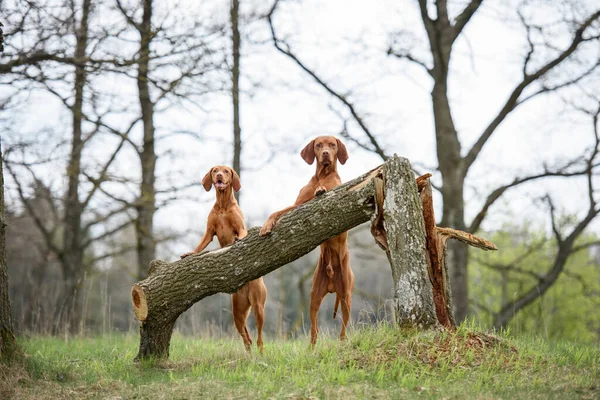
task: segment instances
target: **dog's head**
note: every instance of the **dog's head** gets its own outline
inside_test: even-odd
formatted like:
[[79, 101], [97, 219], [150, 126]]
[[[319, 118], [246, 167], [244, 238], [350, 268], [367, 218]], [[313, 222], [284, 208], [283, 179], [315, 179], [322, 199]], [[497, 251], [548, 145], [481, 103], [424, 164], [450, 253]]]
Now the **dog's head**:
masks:
[[345, 163], [349, 157], [347, 150], [343, 142], [332, 136], [319, 136], [306, 145], [306, 146], [301, 152], [302, 158], [310, 165], [312, 165], [316, 157], [318, 165], [328, 166], [335, 163], [338, 159], [342, 165]]
[[211, 187], [213, 184], [217, 192], [224, 191], [231, 186], [236, 192], [240, 190], [241, 186], [239, 175], [231, 167], [220, 165], [212, 167], [202, 180], [202, 184], [206, 191], [210, 191]]

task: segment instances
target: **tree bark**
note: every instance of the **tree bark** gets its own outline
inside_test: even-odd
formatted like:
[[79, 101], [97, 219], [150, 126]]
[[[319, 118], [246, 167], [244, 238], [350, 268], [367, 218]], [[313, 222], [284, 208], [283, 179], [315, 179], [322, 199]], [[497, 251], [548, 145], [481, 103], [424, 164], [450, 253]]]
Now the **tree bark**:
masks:
[[0, 361], [10, 361], [18, 349], [17, 343], [14, 335], [8, 284], [8, 269], [6, 261], [6, 226], [4, 204], [4, 191], [3, 168], [2, 169], [3, 159], [0, 141]]
[[[241, 40], [239, 28], [239, 0], [232, 0], [230, 12], [232, 33], [232, 54], [233, 58], [232, 75], [233, 130], [234, 142], [233, 168], [241, 178], [241, 153], [242, 149], [240, 115], [239, 88], [240, 72], [240, 58]], [[240, 201], [240, 192], [233, 192], [238, 204]]]
[[75, 96], [72, 108], [72, 139], [71, 152], [67, 169], [68, 187], [64, 204], [65, 208], [63, 242], [63, 248], [60, 256], [63, 276], [63, 293], [54, 317], [55, 322], [54, 331], [58, 331], [65, 323], [70, 331], [74, 332], [80, 327], [81, 307], [79, 300], [79, 290], [82, 285], [83, 274], [83, 254], [84, 250], [82, 243], [81, 220], [83, 209], [79, 196], [82, 151], [84, 145], [82, 135], [83, 113], [84, 92], [87, 76], [85, 69], [85, 61], [88, 38], [88, 20], [91, 9], [91, 0], [84, 0], [82, 6], [82, 17], [76, 33], [75, 66]]
[[143, 131], [143, 148], [140, 154], [142, 177], [140, 189], [140, 196], [136, 205], [138, 215], [135, 226], [136, 230], [138, 265], [138, 279], [144, 279], [147, 275], [146, 268], [155, 257], [155, 243], [153, 231], [153, 221], [155, 210], [155, 171], [156, 159], [155, 148], [154, 105], [151, 98], [149, 85], [150, 55], [150, 44], [153, 38], [152, 25], [153, 0], [144, 0], [142, 23], [138, 27], [140, 38], [140, 43], [137, 80], [139, 101], [142, 115]]
[[[417, 186], [408, 160], [395, 157], [384, 164], [383, 173], [383, 194], [381, 190], [376, 191], [377, 204], [383, 214], [383, 229], [378, 228], [384, 240], [379, 240], [385, 249], [392, 271], [392, 277], [394, 282], [393, 295], [396, 322], [401, 326], [406, 327], [415, 326], [419, 328], [430, 328], [438, 325], [432, 294], [433, 290], [430, 280], [427, 275], [427, 264], [425, 254], [425, 227], [423, 221], [423, 213], [417, 190]], [[380, 200], [382, 194], [384, 202]]]

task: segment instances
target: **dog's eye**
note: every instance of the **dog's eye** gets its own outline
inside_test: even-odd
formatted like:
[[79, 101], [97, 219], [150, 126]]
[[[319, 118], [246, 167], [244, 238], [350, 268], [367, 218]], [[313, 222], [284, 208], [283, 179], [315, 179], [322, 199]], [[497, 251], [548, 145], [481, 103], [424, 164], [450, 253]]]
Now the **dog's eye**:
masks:
[[322, 146], [321, 142], [320, 144], [319, 142], [316, 146], [317, 148], [321, 148]]
[[211, 172], [216, 173], [217, 171], [217, 169], [215, 169]]
[[336, 144], [330, 144], [330, 147], [335, 148], [336, 146]]
[[231, 172], [229, 170], [225, 170], [225, 173], [229, 174]]

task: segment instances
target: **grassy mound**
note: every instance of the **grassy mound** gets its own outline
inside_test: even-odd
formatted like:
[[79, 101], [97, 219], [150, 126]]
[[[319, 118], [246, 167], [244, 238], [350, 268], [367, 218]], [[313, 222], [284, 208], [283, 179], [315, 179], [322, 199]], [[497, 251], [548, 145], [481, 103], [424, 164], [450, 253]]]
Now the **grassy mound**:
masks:
[[503, 398], [507, 399], [600, 398], [600, 352], [597, 348], [570, 343], [549, 343], [535, 338], [498, 336], [479, 333], [472, 328], [464, 327], [453, 333], [439, 331], [421, 332], [402, 332], [391, 327], [355, 329], [345, 343], [322, 334], [315, 351], [310, 350], [306, 339], [290, 341], [265, 341], [265, 355], [246, 354], [239, 338], [214, 340], [175, 336], [172, 343], [171, 360], [155, 364], [133, 364], [133, 359], [137, 351], [138, 337], [133, 335], [115, 335], [92, 338], [78, 338], [67, 341], [48, 337], [35, 337], [20, 341], [27, 356], [21, 365], [0, 368], [0, 398], [166, 398], [396, 398]]

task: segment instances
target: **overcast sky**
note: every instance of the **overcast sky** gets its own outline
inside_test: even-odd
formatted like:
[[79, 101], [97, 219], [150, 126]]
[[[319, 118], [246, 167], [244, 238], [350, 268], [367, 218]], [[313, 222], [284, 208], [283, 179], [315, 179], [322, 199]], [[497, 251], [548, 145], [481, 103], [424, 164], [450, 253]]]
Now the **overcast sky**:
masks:
[[[432, 80], [420, 67], [385, 56], [391, 32], [402, 31], [418, 55], [427, 56], [427, 44], [415, 1], [303, 0], [283, 2], [274, 21], [279, 35], [287, 39], [298, 56], [338, 91], [352, 91], [350, 96], [387, 153], [407, 157], [423, 172], [435, 172], [436, 156], [430, 95]], [[241, 120], [243, 142], [241, 207], [250, 225], [261, 224], [270, 213], [293, 203], [300, 188], [310, 179], [315, 167], [307, 165], [299, 156], [300, 151], [314, 136], [340, 133], [343, 124], [333, 110], [347, 114], [343, 107], [318, 86], [292, 62], [271, 47], [267, 25], [260, 21], [244, 27], [244, 34], [253, 40], [243, 42]], [[464, 150], [468, 149], [495, 115], [521, 77], [521, 60], [526, 51], [525, 37], [514, 12], [502, 1], [485, 2], [456, 44], [452, 61], [449, 88], [455, 121]], [[591, 124], [567, 110], [559, 96], [543, 96], [522, 106], [503, 123], [486, 146], [467, 177], [467, 223], [476, 214], [485, 195], [500, 184], [512, 181], [517, 175], [539, 170], [544, 162], [551, 164], [580, 155], [591, 143]], [[178, 137], [159, 142], [158, 153], [171, 152], [158, 163], [159, 178], [167, 171], [176, 171], [171, 180], [181, 183], [201, 178], [213, 164], [232, 164], [231, 100], [224, 94], [212, 96], [202, 106], [204, 110], [175, 110], [157, 115], [156, 121], [161, 130], [193, 129], [209, 140]], [[546, 192], [553, 192], [566, 212], [575, 212], [586, 207], [583, 180], [563, 184], [555, 179], [525, 186], [512, 191], [494, 207], [483, 229], [495, 229], [506, 223], [532, 220], [544, 227], [549, 217], [531, 201]], [[191, 193], [197, 201], [180, 203], [158, 210], [155, 227], [191, 231], [186, 241], [162, 249], [164, 258], [172, 258], [196, 246], [215, 195], [198, 188]], [[378, 156], [347, 142], [350, 158], [338, 171], [344, 182], [383, 162]], [[44, 108], [34, 101], [22, 118], [32, 127], [41, 124], [65, 124], [67, 114], [52, 100], [46, 99]], [[201, 7], [207, 18], [217, 21], [227, 19], [227, 1]], [[125, 155], [119, 159], [118, 169], [136, 171], [138, 161]], [[365, 143], [367, 138], [351, 123], [348, 133]], [[539, 10], [540, 19], [557, 16], [548, 10]], [[243, 11], [247, 14], [254, 5], [242, 1]], [[564, 46], [565, 37], [557, 35], [556, 46]], [[436, 195], [437, 209], [441, 211], [441, 197]], [[441, 184], [440, 174], [435, 174], [434, 183]], [[591, 56], [597, 55], [598, 48], [588, 50]], [[134, 85], [124, 92], [135, 95]], [[260, 4], [263, 12], [269, 4]], [[97, 146], [109, 146], [108, 140]]]
[[[424, 31], [414, 2], [310, 1], [283, 3], [275, 19], [278, 35], [287, 39], [302, 60], [321, 75], [333, 87], [342, 91], [352, 90], [351, 98], [389, 154], [397, 153], [408, 158], [424, 172], [437, 165], [430, 97], [431, 79], [420, 67], [397, 61], [385, 55], [390, 31], [414, 32], [416, 53], [426, 55]], [[261, 222], [269, 213], [293, 203], [298, 192], [314, 172], [314, 167], [304, 163], [298, 153], [310, 139], [321, 134], [335, 134], [341, 130], [341, 121], [329, 108], [343, 110], [339, 103], [311, 81], [293, 62], [271, 49], [263, 47], [254, 55], [252, 47], [245, 46], [243, 65], [247, 88], [249, 78], [261, 81], [266, 87], [251, 98], [244, 96], [242, 107], [245, 167], [260, 165], [268, 153], [268, 142], [291, 151], [277, 154], [270, 164], [259, 169], [243, 172], [242, 207], [247, 217], [254, 223]], [[495, 115], [521, 77], [521, 62], [526, 50], [523, 30], [519, 26], [514, 13], [509, 13], [496, 1], [489, 6], [484, 5], [456, 45], [449, 87], [455, 120], [463, 146], [468, 149]], [[482, 198], [501, 183], [508, 183], [517, 175], [540, 169], [544, 162], [551, 164], [579, 155], [591, 144], [591, 124], [565, 112], [565, 106], [560, 98], [547, 96], [534, 100], [511, 115], [488, 143], [469, 175], [468, 185], [474, 188], [467, 191], [467, 219], [471, 219], [478, 210]], [[555, 179], [526, 186], [509, 193], [504, 202], [499, 202], [485, 227], [492, 229], [508, 222], [515, 222], [514, 216], [538, 220], [541, 226], [547, 222], [546, 214], [533, 208], [531, 200], [548, 191], [578, 193], [584, 190], [583, 181], [562, 184]], [[338, 169], [342, 179], [346, 181], [381, 163], [380, 158], [349, 143], [350, 160]], [[215, 126], [213, 136], [224, 135], [223, 143], [215, 144], [207, 155], [191, 163], [201, 169], [207, 164], [231, 162], [230, 126]], [[563, 196], [561, 205], [571, 213], [586, 206], [580, 196], [576, 201], [570, 196]], [[253, 38], [267, 40], [269, 36], [264, 24], [253, 30]], [[366, 137], [350, 124], [350, 134], [366, 143]], [[198, 224], [203, 224], [209, 204], [197, 214]], [[224, 99], [221, 110], [226, 120], [229, 112], [228, 99]], [[211, 200], [214, 193], [200, 195]], [[437, 196], [437, 209], [441, 207], [441, 198]]]

